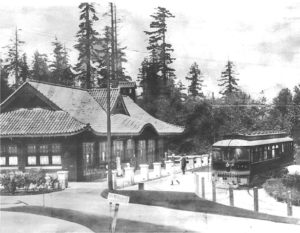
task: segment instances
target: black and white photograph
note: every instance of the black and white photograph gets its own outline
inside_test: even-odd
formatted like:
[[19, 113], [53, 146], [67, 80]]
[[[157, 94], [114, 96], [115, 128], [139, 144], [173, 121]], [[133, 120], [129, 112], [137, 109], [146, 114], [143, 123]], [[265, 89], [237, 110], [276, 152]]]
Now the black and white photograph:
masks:
[[210, 233], [263, 233], [300, 233], [300, 0], [95, 0], [88, 2], [81, 0], [0, 0], [0, 233], [185, 233], [189, 232]]

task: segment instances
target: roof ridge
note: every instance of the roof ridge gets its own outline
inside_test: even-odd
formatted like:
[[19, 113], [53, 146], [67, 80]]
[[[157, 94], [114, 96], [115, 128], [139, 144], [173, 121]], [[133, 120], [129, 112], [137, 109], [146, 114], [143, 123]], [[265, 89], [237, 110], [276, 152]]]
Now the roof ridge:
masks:
[[80, 90], [86, 91], [90, 89], [88, 89], [79, 87], [71, 86], [69, 86], [61, 84], [55, 83], [44, 81], [37, 80], [31, 79], [29, 79], [29, 78], [25, 81], [29, 83], [30, 82], [41, 83], [43, 84], [56, 86], [68, 88]]

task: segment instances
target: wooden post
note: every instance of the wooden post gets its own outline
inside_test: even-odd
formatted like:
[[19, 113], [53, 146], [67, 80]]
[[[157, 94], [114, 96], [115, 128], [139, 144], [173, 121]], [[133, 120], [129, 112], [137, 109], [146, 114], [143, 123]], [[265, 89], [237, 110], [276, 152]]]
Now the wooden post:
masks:
[[292, 202], [291, 191], [288, 191], [287, 206], [287, 214], [288, 216], [292, 216]]
[[234, 198], [233, 189], [230, 185], [229, 190], [229, 192], [230, 206], [234, 206]]
[[205, 181], [204, 177], [201, 178], [202, 190], [202, 198], [205, 198]]
[[138, 190], [144, 190], [144, 183], [140, 182], [139, 184], [138, 182]]
[[199, 192], [200, 194], [199, 189], [199, 182], [200, 184], [199, 180], [199, 176], [196, 172], [194, 175], [195, 179], [194, 178], [195, 184], [195, 191], [196, 195], [200, 196], [199, 195]]
[[216, 202], [216, 185], [215, 181], [212, 181], [212, 193], [213, 201]]
[[117, 217], [119, 206], [118, 202], [117, 204], [115, 204], [114, 216], [111, 224], [111, 232], [114, 233], [115, 233], [116, 225], [117, 221]]
[[258, 198], [258, 189], [259, 188], [255, 187], [253, 189], [254, 205], [254, 211], [257, 212], [259, 211]]

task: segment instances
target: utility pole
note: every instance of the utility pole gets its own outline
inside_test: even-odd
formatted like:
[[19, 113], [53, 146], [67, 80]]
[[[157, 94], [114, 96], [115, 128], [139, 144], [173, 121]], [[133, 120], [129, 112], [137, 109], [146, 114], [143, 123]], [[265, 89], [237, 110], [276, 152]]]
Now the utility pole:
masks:
[[18, 30], [16, 26], [15, 37], [15, 83], [17, 84], [19, 80], [18, 70], [19, 66], [18, 59], [19, 61], [18, 52]]
[[114, 28], [113, 26], [115, 40], [114, 45], [115, 53], [114, 51], [115, 57], [115, 78], [118, 86], [118, 69], [120, 64], [118, 63], [120, 62], [118, 58], [118, 54], [117, 45], [118, 47], [117, 40], [117, 20], [116, 9], [116, 5], [114, 5]]
[[[110, 79], [114, 79], [115, 75], [115, 64], [114, 59], [115, 61], [114, 52], [114, 22], [113, 5], [114, 4], [110, 3], [111, 13], [111, 26], [112, 30], [111, 31], [111, 63], [109, 76], [107, 80], [107, 130], [107, 143], [108, 163], [108, 188], [109, 190], [113, 190], [112, 171], [112, 167], [111, 138], [111, 128], [110, 109]], [[107, 65], [109, 66], [109, 62]]]

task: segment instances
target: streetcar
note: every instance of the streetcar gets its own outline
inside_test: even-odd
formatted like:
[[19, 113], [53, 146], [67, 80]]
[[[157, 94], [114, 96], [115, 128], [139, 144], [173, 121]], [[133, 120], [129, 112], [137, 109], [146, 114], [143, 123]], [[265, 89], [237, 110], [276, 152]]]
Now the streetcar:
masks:
[[294, 163], [294, 144], [293, 139], [284, 132], [277, 132], [263, 131], [265, 132], [240, 133], [227, 135], [221, 140], [213, 144], [212, 149], [212, 174], [213, 180], [217, 183], [224, 183], [238, 187], [241, 186], [251, 186], [259, 184], [262, 181], [276, 174], [285, 167]]

